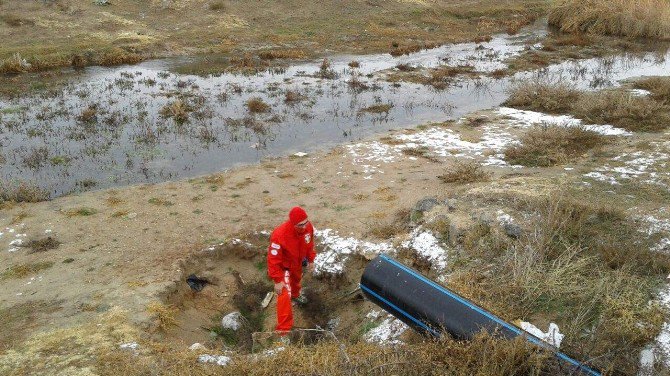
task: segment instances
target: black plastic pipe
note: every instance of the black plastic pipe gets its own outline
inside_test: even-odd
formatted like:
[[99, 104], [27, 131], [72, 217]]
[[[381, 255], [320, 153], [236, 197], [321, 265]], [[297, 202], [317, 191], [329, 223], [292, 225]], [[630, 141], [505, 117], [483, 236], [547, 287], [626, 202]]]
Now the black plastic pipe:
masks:
[[370, 300], [417, 331], [437, 337], [444, 331], [458, 339], [470, 339], [483, 330], [510, 339], [520, 336], [525, 337], [529, 342], [553, 352], [558, 360], [572, 371], [591, 376], [600, 376], [600, 373], [560, 352], [555, 348], [540, 339], [505, 321], [454, 292], [434, 282], [412, 269], [385, 255], [379, 255], [367, 265], [361, 278], [360, 287], [365, 296]]

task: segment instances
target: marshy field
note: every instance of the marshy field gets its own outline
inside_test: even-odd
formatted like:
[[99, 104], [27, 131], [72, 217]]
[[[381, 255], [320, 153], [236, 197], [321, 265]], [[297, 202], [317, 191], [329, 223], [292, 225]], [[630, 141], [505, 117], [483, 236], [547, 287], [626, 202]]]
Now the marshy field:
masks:
[[[10, 375], [310, 375], [431, 374], [468, 375], [571, 375], [550, 353], [520, 340], [506, 341], [483, 331], [470, 341], [425, 338], [362, 297], [357, 288], [363, 268], [375, 255], [388, 254], [606, 375], [670, 375], [670, 79], [670, 4], [669, 0], [415, 1], [234, 1], [164, 0], [146, 1], [0, 1], [0, 262], [0, 373]], [[309, 304], [295, 308], [296, 328], [288, 345], [276, 341], [274, 302], [263, 302], [273, 287], [266, 276], [265, 255], [269, 234], [295, 204], [305, 207], [317, 231], [316, 271], [303, 280]], [[190, 289], [186, 279], [194, 274], [211, 282], [200, 291]]]

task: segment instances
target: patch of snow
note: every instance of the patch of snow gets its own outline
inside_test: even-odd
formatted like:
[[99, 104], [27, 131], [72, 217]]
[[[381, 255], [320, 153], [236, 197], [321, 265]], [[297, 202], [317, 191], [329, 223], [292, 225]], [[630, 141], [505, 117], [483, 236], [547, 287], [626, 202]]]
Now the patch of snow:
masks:
[[[650, 236], [656, 234], [660, 234], [663, 236], [661, 239], [653, 248], [654, 251], [670, 251], [670, 219], [661, 219], [657, 218], [652, 215], [648, 215], [641, 218], [641, 219], [648, 224], [648, 228], [640, 230]], [[670, 298], [668, 303], [670, 306]]]
[[119, 348], [122, 349], [136, 350], [139, 348], [139, 344], [135, 342], [128, 342], [130, 343], [125, 343], [120, 345]]
[[559, 349], [564, 336], [565, 335], [560, 333], [559, 328], [555, 323], [550, 323], [549, 327], [547, 332], [544, 332], [532, 324], [531, 323], [522, 321], [520, 325], [523, 330], [529, 333], [547, 343]]
[[409, 327], [401, 321], [391, 316], [385, 319], [382, 323], [365, 334], [364, 338], [366, 341], [380, 344], [393, 345], [401, 344], [403, 342], [397, 338], [404, 333]]
[[[657, 359], [663, 361], [666, 367], [670, 367], [670, 322], [665, 322], [662, 327], [660, 332], [655, 339], [654, 343], [641, 352], [641, 368], [649, 370]], [[658, 299], [661, 304], [666, 307], [670, 307], [670, 284], [659, 295]]]
[[357, 254], [370, 258], [382, 253], [387, 253], [393, 249], [389, 243], [375, 243], [359, 240], [352, 237], [341, 237], [333, 229], [315, 230], [315, 235], [319, 238], [320, 242], [324, 247], [324, 251], [317, 254], [314, 262], [315, 266], [314, 275], [341, 275], [344, 271], [344, 266], [350, 255]]
[[269, 357], [274, 356], [279, 353], [285, 350], [285, 347], [281, 346], [282, 347], [279, 347], [272, 349], [265, 350], [263, 353], [264, 356], [268, 356]]
[[581, 120], [568, 115], [551, 115], [533, 111], [523, 110], [505, 107], [499, 107], [498, 112], [502, 115], [512, 119], [516, 124], [527, 127], [537, 124], [546, 124], [556, 126], [570, 127], [577, 126], [583, 126], [586, 130], [590, 130], [603, 135], [614, 135], [629, 136], [633, 134], [625, 130], [608, 125], [584, 125]]
[[497, 221], [502, 224], [509, 223], [513, 223], [514, 221], [512, 217], [508, 214], [507, 214], [502, 210], [498, 210], [497, 213]]
[[600, 181], [606, 182], [611, 184], [612, 185], [617, 185], [619, 184], [617, 180], [613, 177], [604, 174], [600, 172], [595, 171], [582, 175], [590, 178]]
[[304, 157], [308, 155], [307, 153], [302, 152], [299, 152], [292, 154], [297, 157]]
[[242, 327], [242, 316], [240, 312], [235, 311], [228, 314], [222, 318], [221, 323], [222, 328], [227, 329], [231, 329], [235, 331]]
[[651, 95], [651, 92], [647, 90], [641, 89], [630, 89], [629, 91], [632, 95], [637, 96], [647, 96]]
[[221, 355], [214, 355], [204, 354], [199, 356], [198, 361], [201, 363], [209, 363], [216, 364], [220, 366], [226, 366], [231, 360], [231, 358], [227, 356]]
[[439, 240], [430, 232], [416, 228], [411, 235], [411, 239], [402, 243], [403, 247], [412, 249], [419, 257], [429, 262], [432, 268], [439, 271], [445, 269], [447, 265], [448, 253], [440, 244]]
[[366, 313], [366, 318], [370, 319], [375, 320], [381, 315], [381, 311], [377, 310], [371, 310], [367, 315]]

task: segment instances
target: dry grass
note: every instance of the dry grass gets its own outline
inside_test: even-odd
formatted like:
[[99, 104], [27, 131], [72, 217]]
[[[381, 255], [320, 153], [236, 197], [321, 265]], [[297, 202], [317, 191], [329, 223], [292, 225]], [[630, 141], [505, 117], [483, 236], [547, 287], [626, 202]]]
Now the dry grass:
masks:
[[26, 182], [21, 182], [15, 183], [0, 181], [0, 205], [1, 205], [7, 202], [39, 202], [49, 200], [49, 192], [33, 184]]
[[532, 167], [547, 167], [570, 162], [580, 157], [586, 152], [595, 147], [606, 143], [607, 139], [603, 136], [597, 133], [578, 126], [538, 126], [524, 133], [521, 139], [521, 145], [513, 145], [505, 150], [505, 160], [511, 164]]
[[492, 174], [486, 171], [481, 164], [473, 161], [465, 161], [463, 162], [459, 161], [446, 170], [445, 174], [438, 176], [440, 180], [446, 183], [453, 183], [462, 184], [467, 183], [488, 181]]
[[64, 214], [68, 217], [78, 217], [76, 216], [84, 217], [94, 215], [98, 213], [98, 210], [94, 208], [86, 207], [82, 207], [80, 208], [67, 210]]
[[399, 56], [406, 55], [420, 51], [424, 49], [430, 49], [435, 48], [440, 46], [436, 43], [423, 43], [421, 44], [414, 44], [402, 46], [395, 44], [389, 52], [390, 55], [395, 57]]
[[647, 90], [651, 92], [651, 98], [667, 106], [670, 106], [670, 77], [651, 77], [635, 81], [633, 85], [635, 88]]
[[666, 39], [670, 39], [670, 3], [666, 0], [639, 0], [635, 1], [625, 0], [563, 0], [556, 3], [549, 12], [549, 24], [559, 27], [562, 31], [601, 34], [622, 36]]
[[272, 49], [274, 50], [259, 51], [258, 56], [263, 60], [286, 59], [303, 59], [307, 57], [307, 53], [301, 49]]
[[306, 96], [297, 91], [291, 90], [287, 90], [285, 94], [285, 99], [284, 99], [286, 103], [294, 103], [299, 102], [307, 98], [306, 97]]
[[225, 5], [223, 1], [216, 1], [214, 2], [213, 2], [208, 5], [208, 9], [211, 11], [224, 11], [225, 9]]
[[0, 15], [0, 20], [1, 20], [6, 24], [9, 26], [14, 27], [29, 26], [34, 25], [34, 21], [29, 19], [18, 16], [14, 14], [5, 14], [1, 16]]
[[509, 97], [504, 105], [548, 113], [568, 113], [581, 119], [587, 124], [610, 124], [631, 131], [655, 132], [665, 129], [670, 126], [670, 106], [667, 102], [667, 95], [670, 85], [662, 79], [647, 79], [636, 85], [654, 89], [656, 93], [651, 97], [637, 96], [625, 90], [609, 90], [598, 92], [580, 92], [571, 85], [564, 82], [532, 81], [521, 81], [512, 86], [509, 92]]
[[363, 108], [358, 111], [360, 113], [370, 113], [379, 114], [383, 113], [388, 114], [391, 109], [393, 108], [393, 104], [387, 103], [389, 104], [377, 104], [373, 105]]
[[561, 327], [566, 337], [562, 349], [582, 359], [593, 359], [596, 367], [609, 372], [616, 371], [622, 374], [635, 374], [639, 363], [638, 352], [656, 336], [664, 320], [664, 310], [660, 305], [649, 303], [670, 269], [670, 256], [652, 251], [648, 240], [614, 203], [607, 203], [576, 196], [574, 192], [556, 192], [545, 198], [527, 200], [520, 205], [534, 217], [528, 238], [512, 241], [503, 234], [488, 228], [475, 228], [464, 246], [474, 261], [464, 262], [450, 280], [450, 285], [467, 296], [508, 318], [540, 318], [548, 316]]
[[164, 106], [160, 111], [160, 115], [164, 118], [171, 118], [178, 124], [182, 124], [187, 122], [189, 118], [189, 113], [193, 110], [187, 103], [180, 99], [178, 99]]
[[624, 91], [605, 91], [584, 96], [575, 103], [571, 112], [588, 123], [597, 124], [610, 124], [631, 131], [656, 132], [670, 127], [670, 107], [647, 97], [640, 97]]
[[149, 374], [194, 375], [306, 375], [418, 375], [436, 374], [460, 376], [471, 375], [537, 375], [545, 373], [561, 375], [549, 353], [536, 349], [521, 339], [513, 341], [503, 341], [483, 334], [468, 342], [459, 342], [446, 338], [439, 341], [431, 341], [399, 347], [383, 347], [363, 342], [345, 345], [325, 341], [314, 346], [287, 346], [280, 356], [260, 357], [235, 356], [227, 367], [201, 365], [197, 361], [197, 354], [180, 351], [154, 351], [153, 357], [137, 356], [121, 351], [100, 351], [95, 371], [102, 376], [123, 374], [131, 376]]
[[61, 243], [56, 239], [50, 236], [46, 237], [32, 240], [25, 244], [25, 247], [30, 248], [29, 254], [32, 253], [45, 252], [49, 250], [56, 249]]
[[46, 261], [42, 262], [33, 262], [16, 265], [10, 267], [0, 274], [0, 280], [15, 279], [20, 279], [35, 274], [52, 267], [54, 263], [50, 261]]
[[246, 106], [249, 112], [254, 113], [262, 113], [269, 112], [271, 108], [268, 104], [263, 101], [262, 98], [258, 97], [253, 97], [255, 98], [251, 98], [246, 102]]
[[398, 210], [393, 216], [393, 217], [387, 220], [376, 220], [370, 224], [366, 233], [365, 236], [371, 236], [378, 239], [383, 239], [385, 240], [390, 239], [400, 234], [406, 233], [409, 229], [409, 225], [411, 218], [411, 210]]
[[509, 96], [504, 104], [507, 106], [524, 109], [549, 113], [564, 113], [570, 111], [574, 102], [578, 100], [582, 94], [572, 85], [562, 82], [553, 82], [537, 80], [531, 81], [518, 81], [513, 84], [508, 91]]
[[158, 302], [152, 302], [147, 305], [146, 310], [153, 317], [156, 327], [160, 330], [164, 331], [169, 329], [176, 325], [177, 325], [176, 315], [178, 310], [175, 307]]
[[26, 72], [30, 71], [32, 67], [19, 53], [16, 53], [11, 56], [1, 61], [0, 62], [0, 74], [14, 74]]

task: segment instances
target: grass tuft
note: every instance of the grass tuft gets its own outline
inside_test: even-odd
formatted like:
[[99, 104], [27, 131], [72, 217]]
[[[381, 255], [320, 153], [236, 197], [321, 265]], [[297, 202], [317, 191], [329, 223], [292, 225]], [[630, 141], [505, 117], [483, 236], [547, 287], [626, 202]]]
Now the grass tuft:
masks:
[[639, 0], [635, 1], [625, 0], [563, 0], [555, 3], [549, 13], [548, 22], [566, 32], [573, 32], [635, 37], [666, 39], [670, 39], [670, 3], [666, 0]]
[[589, 150], [606, 142], [606, 137], [582, 127], [574, 126], [537, 126], [524, 134], [521, 138], [521, 145], [514, 145], [507, 148], [504, 153], [506, 161], [514, 165], [521, 165], [529, 167], [547, 167], [565, 163], [575, 160]]
[[486, 171], [481, 164], [473, 161], [461, 162], [459, 161], [449, 168], [444, 175], [439, 176], [439, 179], [445, 183], [458, 183], [460, 184], [467, 183], [488, 181], [492, 174]]
[[255, 98], [250, 98], [246, 103], [247, 108], [249, 112], [254, 113], [262, 113], [269, 112], [271, 108], [271, 107], [260, 98], [258, 97], [253, 97]]
[[0, 280], [15, 279], [19, 279], [27, 277], [27, 276], [39, 273], [41, 271], [48, 269], [52, 267], [54, 263], [50, 261], [46, 262], [27, 263], [23, 264], [15, 265], [7, 269], [0, 274]]
[[13, 183], [0, 181], [0, 204], [7, 202], [32, 202], [30, 203], [45, 201], [49, 199], [49, 192], [32, 183], [24, 182]]

